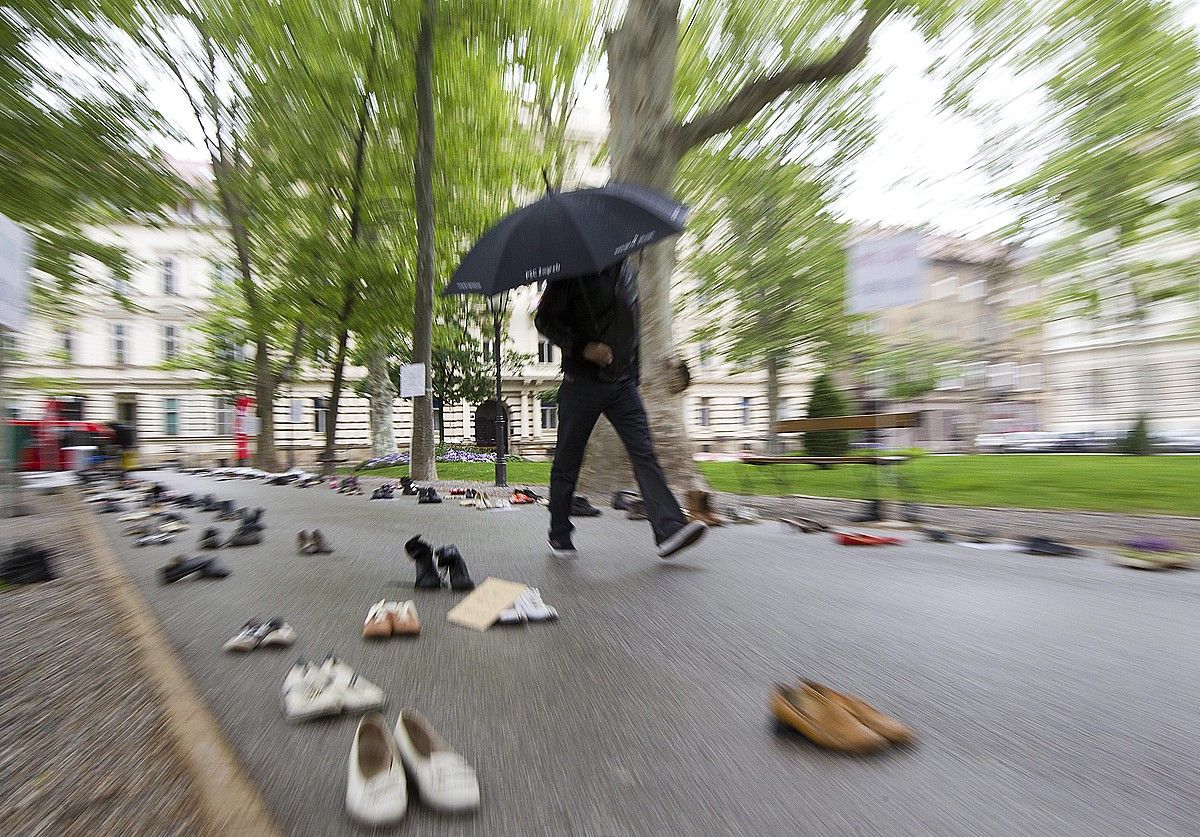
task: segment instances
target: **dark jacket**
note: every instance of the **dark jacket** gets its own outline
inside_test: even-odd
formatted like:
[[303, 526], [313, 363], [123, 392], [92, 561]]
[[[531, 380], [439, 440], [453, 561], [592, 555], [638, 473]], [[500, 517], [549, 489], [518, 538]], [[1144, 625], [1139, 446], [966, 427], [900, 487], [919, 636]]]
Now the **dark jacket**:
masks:
[[[550, 282], [541, 298], [535, 318], [536, 328], [561, 350], [564, 374], [611, 382], [630, 376], [637, 377], [639, 336], [636, 268], [627, 260], [597, 275]], [[589, 342], [605, 343], [613, 351], [614, 362], [603, 369], [584, 358], [583, 351]]]

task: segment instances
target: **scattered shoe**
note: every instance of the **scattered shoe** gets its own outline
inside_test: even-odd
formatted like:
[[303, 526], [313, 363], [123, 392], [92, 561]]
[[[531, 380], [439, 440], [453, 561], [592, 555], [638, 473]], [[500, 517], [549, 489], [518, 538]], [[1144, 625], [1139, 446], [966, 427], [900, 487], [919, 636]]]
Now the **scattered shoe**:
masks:
[[159, 569], [160, 584], [174, 583], [190, 576], [199, 575], [211, 563], [212, 559], [197, 557], [188, 557], [182, 555], [174, 557], [167, 565]]
[[686, 524], [673, 534], [660, 543], [658, 549], [658, 557], [665, 559], [671, 557], [680, 551], [694, 544], [702, 538], [706, 532], [708, 527], [704, 523], [697, 521], [693, 521]]
[[302, 530], [297, 535], [297, 554], [311, 554], [311, 538], [308, 530]]
[[876, 522], [884, 520], [883, 511], [883, 503], [879, 500], [866, 500], [864, 510], [860, 513], [850, 518], [848, 522], [855, 523], [865, 523]]
[[381, 708], [386, 701], [386, 696], [380, 688], [359, 675], [348, 665], [330, 655], [320, 664], [320, 671], [329, 677], [333, 688], [338, 690], [342, 711], [357, 712]]
[[135, 540], [134, 545], [138, 547], [166, 544], [173, 542], [174, 538], [173, 532], [160, 532], [143, 535]]
[[548, 539], [548, 544], [552, 557], [559, 558], [572, 558], [576, 557], [577, 553], [570, 537], [564, 538], [556, 538], [551, 535]]
[[476, 585], [470, 577], [466, 564], [456, 545], [451, 544], [439, 547], [436, 551], [437, 565], [441, 570], [442, 578], [448, 581], [450, 587], [455, 591], [473, 591]]
[[612, 495], [611, 502], [611, 507], [615, 510], [623, 511], [628, 510], [630, 502], [634, 500], [640, 500], [640, 496], [637, 492], [630, 490], [618, 490]]
[[753, 524], [759, 522], [760, 517], [757, 511], [747, 506], [740, 505], [732, 508], [730, 512], [730, 518], [734, 524]]
[[853, 546], [869, 546], [898, 545], [903, 543], [902, 539], [890, 536], [882, 536], [864, 533], [835, 533], [835, 539], [840, 545]]
[[592, 505], [588, 499], [583, 495], [579, 494], [575, 494], [572, 499], [569, 516], [578, 517], [592, 517], [601, 515], [601, 510]]
[[384, 639], [390, 637], [392, 633], [391, 619], [383, 600], [370, 607], [363, 626], [362, 633], [363, 639]]
[[434, 555], [431, 545], [421, 539], [421, 535], [416, 535], [405, 543], [405, 549], [408, 556], [416, 565], [416, 577], [413, 588], [422, 589], [441, 589], [442, 581], [434, 562]]
[[215, 558], [210, 558], [201, 568], [199, 572], [200, 577], [219, 579], [227, 577], [230, 573], [227, 567]]
[[631, 520], [647, 520], [648, 516], [645, 507], [644, 501], [640, 497], [636, 499], [629, 499], [627, 502], [626, 517]]
[[414, 602], [410, 600], [402, 602], [388, 602], [384, 605], [391, 623], [391, 635], [396, 636], [418, 636], [421, 632], [421, 624], [418, 617]]
[[313, 530], [310, 536], [310, 550], [311, 554], [331, 554], [334, 550], [320, 530]]
[[716, 512], [712, 505], [711, 496], [706, 490], [692, 489], [686, 493], [686, 509], [688, 517], [692, 520], [701, 522], [710, 527], [724, 525], [724, 521]]
[[254, 527], [239, 526], [239, 527], [224, 544], [225, 547], [236, 547], [256, 545], [261, 544], [263, 539], [261, 530]]
[[347, 812], [356, 820], [368, 826], [383, 826], [398, 822], [405, 814], [408, 801], [407, 786], [408, 778], [394, 737], [379, 712], [369, 712], [360, 720], [349, 755], [346, 801]]
[[260, 647], [287, 647], [293, 644], [296, 638], [294, 630], [282, 620], [273, 619], [264, 624], [254, 620], [248, 621], [239, 633], [224, 644], [224, 650], [234, 652], [248, 652]]
[[395, 739], [406, 770], [416, 786], [421, 801], [432, 808], [443, 811], [468, 811], [478, 807], [480, 799], [479, 787], [475, 771], [463, 757], [452, 749], [422, 716], [410, 710], [403, 710], [395, 727]]
[[389, 500], [394, 499], [394, 488], [390, 483], [386, 483], [373, 490], [370, 500]]
[[187, 530], [189, 527], [187, 523], [177, 520], [169, 520], [158, 527], [159, 532], [164, 533], [175, 533]]
[[435, 488], [429, 487], [419, 489], [418, 494], [418, 504], [438, 504], [443, 503]]
[[209, 527], [204, 530], [199, 541], [198, 545], [200, 549], [210, 550], [219, 549], [222, 542], [222, 538], [220, 530], [215, 527]]
[[794, 687], [776, 683], [772, 691], [770, 703], [773, 714], [780, 725], [798, 732], [820, 747], [848, 753], [873, 753], [887, 746], [887, 739], [864, 724], [846, 708], [805, 684], [801, 683]]
[[332, 675], [316, 665], [300, 659], [294, 664], [285, 677], [282, 689], [282, 707], [286, 718], [290, 721], [301, 721], [340, 714], [343, 710], [342, 691], [334, 685]]
[[806, 686], [832, 702], [840, 705], [852, 714], [859, 722], [887, 740], [893, 745], [902, 746], [910, 744], [915, 740], [915, 735], [906, 725], [880, 711], [866, 702], [854, 696], [836, 691], [824, 685], [810, 681], [800, 681], [801, 685]]
[[556, 609], [545, 604], [541, 597], [540, 591], [535, 588], [527, 588], [515, 601], [513, 607], [501, 611], [496, 624], [507, 625], [534, 622], [554, 621], [558, 619], [558, 614]]
[[1025, 538], [1025, 552], [1036, 555], [1074, 557], [1082, 554], [1080, 550], [1067, 544], [1056, 541], [1046, 537], [1038, 536], [1033, 536]]
[[51, 553], [47, 550], [37, 546], [31, 542], [25, 541], [13, 545], [8, 555], [0, 564], [0, 581], [9, 584], [22, 584], [37, 583], [54, 580], [57, 576], [50, 563]]
[[782, 522], [797, 531], [804, 533], [815, 533], [828, 531], [829, 526], [821, 522], [806, 518], [799, 517], [793, 518], [780, 518]]

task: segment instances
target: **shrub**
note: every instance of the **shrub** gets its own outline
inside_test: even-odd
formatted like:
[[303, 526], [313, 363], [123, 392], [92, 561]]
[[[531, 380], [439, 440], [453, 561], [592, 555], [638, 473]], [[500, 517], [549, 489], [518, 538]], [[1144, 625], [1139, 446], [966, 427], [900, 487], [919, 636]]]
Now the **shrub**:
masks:
[[1153, 454], [1153, 448], [1149, 433], [1148, 420], [1145, 414], [1140, 414], [1134, 424], [1122, 441], [1119, 447], [1120, 452], [1125, 454], [1143, 456]]
[[[829, 373], [823, 373], [816, 381], [810, 398], [807, 417], [816, 418], [846, 415], [846, 401], [835, 387]], [[811, 456], [843, 456], [849, 451], [850, 431], [833, 431], [805, 432], [803, 442], [806, 453]]]

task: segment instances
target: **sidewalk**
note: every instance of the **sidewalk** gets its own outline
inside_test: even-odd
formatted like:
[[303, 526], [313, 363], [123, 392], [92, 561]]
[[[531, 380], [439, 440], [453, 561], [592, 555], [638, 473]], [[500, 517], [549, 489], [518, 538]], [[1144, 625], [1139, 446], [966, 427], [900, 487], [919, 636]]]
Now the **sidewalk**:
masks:
[[29, 494], [24, 500], [37, 513], [0, 523], [7, 528], [4, 544], [29, 538], [53, 550], [57, 581], [0, 588], [0, 833], [57, 837], [68, 834], [195, 835], [211, 833], [201, 816], [196, 786], [174, 747], [156, 690], [148, 682], [112, 589], [101, 581], [101, 570], [81, 530], [86, 514], [71, 494], [40, 496]]
[[[403, 706], [421, 710], [478, 768], [483, 792], [482, 810], [470, 818], [441, 818], [414, 804], [398, 832], [483, 835], [842, 834], [1114, 835], [1191, 832], [1200, 767], [1193, 758], [1194, 694], [1200, 687], [1200, 573], [1139, 574], [1106, 563], [995, 553], [922, 542], [878, 550], [837, 547], [828, 535], [795, 535], [778, 523], [723, 528], [674, 562], [655, 559], [648, 528], [606, 509], [602, 518], [578, 520], [578, 559], [558, 562], [543, 554], [547, 512], [538, 506], [483, 513], [448, 502], [436, 507], [341, 496], [325, 488], [296, 489], [159, 472], [148, 476], [174, 488], [267, 507], [265, 543], [222, 553], [231, 577], [158, 587], [154, 573], [172, 554], [190, 550], [211, 516], [189, 509], [192, 528], [171, 546], [128, 549], [111, 515], [100, 518], [108, 536], [285, 832], [297, 835], [359, 834], [343, 813], [345, 762], [355, 724], [350, 718], [291, 726], [279, 710], [279, 684], [295, 656], [337, 653], [390, 694], [389, 719]], [[874, 759], [847, 759], [773, 733], [765, 703], [771, 683], [802, 674], [860, 694], [916, 727], [921, 745]], [[562, 615], [559, 623], [477, 633], [447, 624], [445, 614], [462, 596], [448, 591], [414, 593], [402, 542], [420, 532], [435, 544], [458, 543], [477, 582], [492, 575], [537, 586]], [[417, 640], [367, 644], [358, 635], [368, 605], [382, 598], [414, 597], [426, 630]], [[292, 652], [225, 655], [220, 646], [247, 618], [289, 619], [301, 637]], [[295, 532], [320, 527], [338, 551], [329, 556], [295, 556]]]

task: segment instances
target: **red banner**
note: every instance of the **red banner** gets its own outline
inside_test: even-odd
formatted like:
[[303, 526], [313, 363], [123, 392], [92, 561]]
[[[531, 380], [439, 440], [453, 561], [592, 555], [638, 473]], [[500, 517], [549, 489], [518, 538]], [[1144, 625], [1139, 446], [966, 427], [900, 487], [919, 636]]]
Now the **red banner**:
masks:
[[254, 419], [255, 398], [247, 396], [240, 396], [235, 403], [235, 421], [236, 457], [239, 462], [248, 461], [251, 455], [249, 440]]

